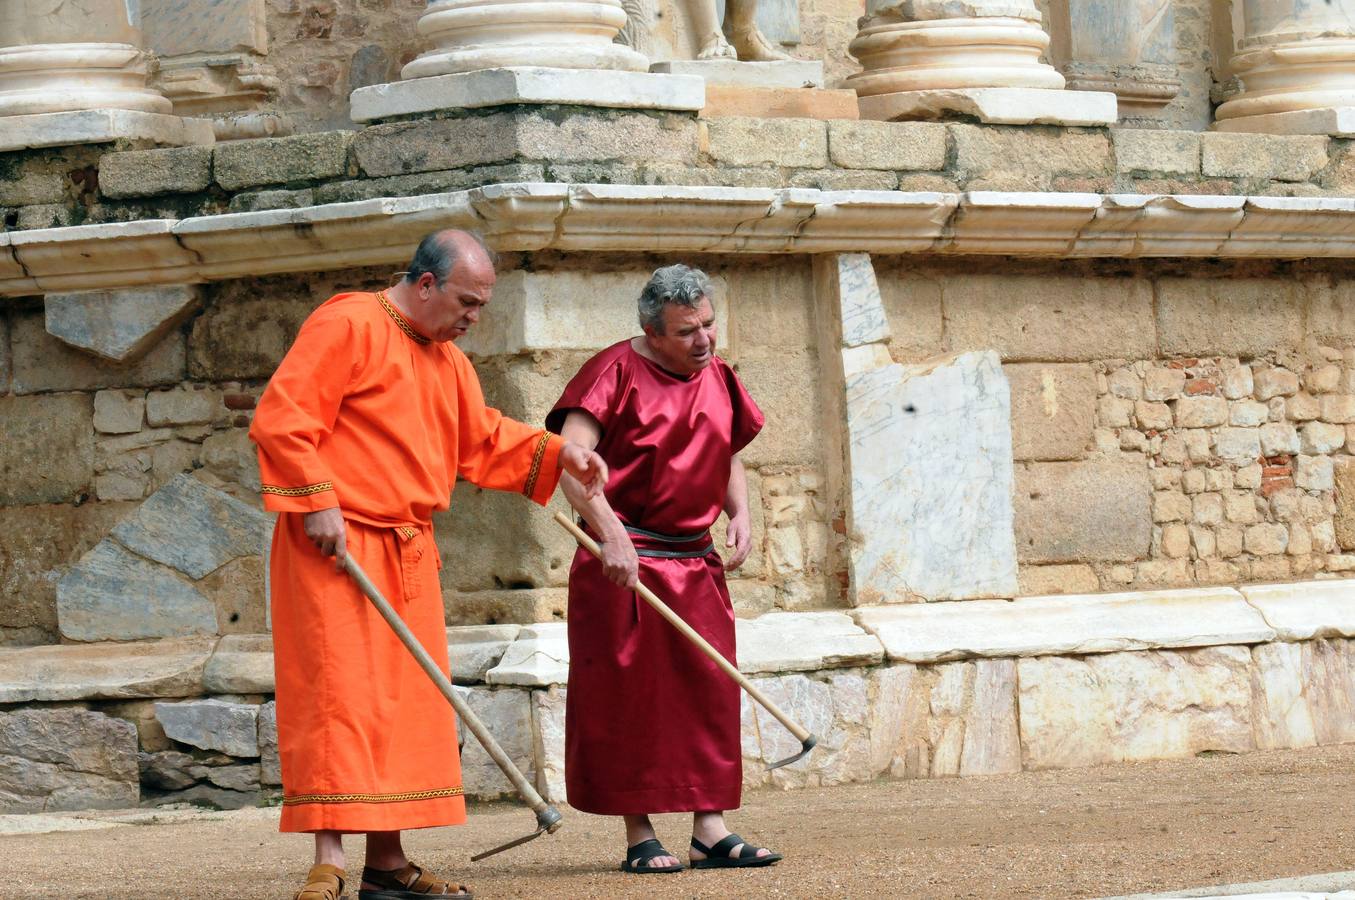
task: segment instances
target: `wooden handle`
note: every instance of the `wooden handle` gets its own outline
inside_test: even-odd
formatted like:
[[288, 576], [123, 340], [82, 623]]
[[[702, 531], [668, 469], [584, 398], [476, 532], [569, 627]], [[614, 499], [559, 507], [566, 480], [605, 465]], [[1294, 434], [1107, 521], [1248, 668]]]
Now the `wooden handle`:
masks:
[[[810, 738], [810, 732], [794, 721], [768, 698], [745, 676], [666, 604], [641, 583], [637, 583], [636, 591], [646, 602], [716, 664], [732, 679], [794, 735], [802, 743]], [[597, 558], [601, 560], [601, 547], [573, 521], [561, 512], [555, 512], [554, 519], [573, 536], [577, 542]]]
[[359, 565], [351, 555], [345, 557], [344, 567], [439, 690], [452, 705], [458, 717], [467, 727], [508, 779], [521, 797], [540, 817], [542, 813], [553, 810], [528, 781], [465, 702], [455, 691], [450, 681]]

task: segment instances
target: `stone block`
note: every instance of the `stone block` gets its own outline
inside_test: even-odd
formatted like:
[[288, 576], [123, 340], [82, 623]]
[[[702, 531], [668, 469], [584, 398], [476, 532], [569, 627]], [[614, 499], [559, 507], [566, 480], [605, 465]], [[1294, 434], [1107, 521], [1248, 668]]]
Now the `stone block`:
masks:
[[274, 692], [274, 666], [271, 634], [233, 634], [222, 637], [207, 663], [202, 674], [203, 690], [208, 693], [221, 694], [270, 694]]
[[586, 161], [643, 162], [659, 159], [674, 163], [694, 164], [697, 160], [697, 124], [684, 116], [581, 112], [557, 116], [534, 111], [503, 113], [447, 120], [424, 120], [373, 126], [362, 131], [354, 141], [353, 150], [363, 172], [370, 176], [386, 176], [511, 161], [515, 159], [540, 160], [562, 163]]
[[834, 121], [828, 124], [828, 155], [834, 165], [848, 168], [917, 171], [938, 171], [945, 167], [947, 148], [946, 126], [940, 123], [911, 122]]
[[[209, 290], [210, 303], [194, 321], [188, 343], [189, 368], [194, 378], [215, 381], [239, 379], [263, 379], [271, 376], [298, 333], [301, 325], [318, 303], [324, 289], [315, 289], [305, 278], [285, 278], [259, 285], [241, 281], [233, 281], [211, 286]], [[170, 381], [182, 381], [182, 375]]]
[[1016, 592], [1016, 556], [1012, 541], [1010, 396], [996, 353], [989, 351], [945, 356], [917, 366], [886, 365], [847, 373], [845, 407], [851, 486], [851, 506], [848, 527], [851, 590], [854, 606], [919, 598], [936, 599], [1009, 596]]
[[1355, 742], [1355, 643], [1348, 640], [1319, 640], [1302, 643], [1301, 680], [1311, 711], [1315, 737], [1319, 745]]
[[167, 569], [133, 554], [114, 541], [105, 539], [88, 552], [57, 584], [57, 608], [59, 628], [63, 637], [78, 641], [126, 640], [215, 634], [217, 630], [217, 612], [211, 600], [191, 584]]
[[798, 118], [823, 121], [838, 120], [856, 120], [859, 115], [856, 93], [850, 90], [750, 87], [727, 85], [707, 85], [705, 103], [699, 115], [705, 120], [723, 117], [759, 117], [771, 119]]
[[113, 536], [131, 550], [197, 581], [237, 557], [262, 555], [271, 523], [268, 515], [188, 476], [181, 475], [172, 480], [143, 503], [134, 515], [121, 523], [113, 531]]
[[903, 257], [878, 257], [872, 260], [890, 331], [889, 345], [892, 356], [906, 362], [918, 362], [944, 353], [942, 288], [940, 282], [911, 270]]
[[549, 802], [560, 803], [566, 800], [564, 756], [566, 689], [558, 686], [552, 686], [545, 691], [531, 691], [534, 732], [534, 756], [539, 767], [537, 788]]
[[1020, 738], [1025, 769], [1044, 769], [1105, 764], [1129, 760], [1189, 757], [1206, 751], [1241, 752], [1253, 749], [1250, 667], [1251, 657], [1246, 647], [1224, 646], [1193, 650], [1116, 653], [1079, 658], [1047, 657], [1018, 660]]
[[79, 506], [68, 504], [36, 506], [0, 506], [0, 561], [0, 596], [7, 598], [0, 605], [0, 645], [20, 645], [57, 642], [56, 583], [69, 566], [98, 542], [127, 510], [122, 503], [86, 503]]
[[94, 460], [91, 399], [85, 395], [65, 394], [52, 396], [18, 396], [0, 397], [0, 462], [0, 504], [65, 503], [88, 491], [93, 479]]
[[1200, 133], [1190, 131], [1166, 131], [1125, 128], [1111, 130], [1117, 172], [1126, 173], [1146, 173], [1172, 175], [1198, 175], [1200, 171]]
[[1215, 436], [1215, 452], [1220, 458], [1234, 462], [1254, 461], [1261, 453], [1260, 430], [1255, 428], [1221, 428]]
[[1136, 560], [1146, 555], [1151, 541], [1150, 486], [1147, 468], [1142, 462], [1107, 461], [1032, 463], [1017, 467], [1014, 497], [1017, 552], [1022, 563]]
[[1336, 506], [1334, 517], [1336, 540], [1340, 548], [1346, 550], [1355, 550], [1355, 459], [1342, 459], [1334, 469], [1335, 502]]
[[192, 386], [172, 388], [166, 391], [153, 391], [146, 395], [146, 411], [148, 424], [152, 427], [209, 424], [223, 417], [226, 413], [219, 391]]
[[73, 708], [43, 709], [33, 708], [0, 713], [0, 795], [0, 813], [52, 812], [69, 810], [133, 808], [139, 801], [139, 779], [136, 728], [128, 722], [93, 711]]
[[[695, 111], [702, 109], [705, 85], [698, 76], [610, 70], [601, 78], [595, 70], [512, 66], [398, 80], [381, 77], [351, 94], [351, 118], [359, 123], [439, 111], [534, 105], [601, 107], [605, 109]], [[707, 61], [683, 61], [698, 65]]]
[[1095, 572], [1090, 566], [1079, 564], [1067, 565], [1026, 565], [1021, 567], [1019, 572], [1020, 594], [1024, 596], [1095, 593], [1099, 590], [1100, 584]]
[[200, 458], [205, 470], [222, 479], [237, 484], [248, 492], [257, 493], [260, 487], [260, 479], [256, 446], [249, 440], [246, 428], [235, 428], [225, 431], [215, 432], [202, 442]]
[[212, 147], [196, 146], [120, 152], [108, 154], [102, 157], [99, 164], [99, 190], [105, 197], [116, 199], [151, 197], [168, 194], [196, 193], [207, 189], [212, 181]]
[[[458, 691], [476, 716], [480, 718], [503, 750], [530, 782], [535, 780], [537, 772], [532, 723], [531, 692], [526, 690], [456, 687]], [[511, 785], [498, 767], [474, 738], [468, 735], [462, 748], [461, 767], [466, 794], [477, 799], [494, 799], [514, 793]]]
[[1022, 597], [1014, 601], [968, 601], [961, 603], [914, 604], [858, 610], [853, 615], [865, 629], [880, 638], [891, 661], [922, 663], [977, 657], [1025, 657], [1108, 653], [1131, 650], [1198, 647], [1273, 640], [1274, 632], [1258, 612], [1231, 588], [1185, 588], [1172, 590], [1079, 596]]
[[[448, 562], [441, 573], [444, 586], [465, 592], [504, 589], [520, 590], [565, 585], [575, 548], [573, 541], [550, 517], [521, 495], [482, 489], [462, 482], [453, 493], [450, 510], [433, 515], [440, 552]], [[461, 548], [461, 534], [480, 533], [485, 552], [468, 559]], [[568, 508], [561, 497], [556, 497], [551, 508], [564, 510]]]
[[1230, 403], [1229, 412], [1229, 423], [1235, 426], [1255, 428], [1266, 423], [1269, 417], [1269, 410], [1267, 405], [1257, 401], [1245, 400], [1238, 400]]
[[771, 119], [730, 117], [706, 121], [703, 125], [705, 132], [704, 149], [714, 161], [722, 165], [745, 166], [767, 165], [812, 168], [823, 168], [829, 165], [827, 127], [825, 122], [807, 119]]
[[[475, 356], [515, 355], [535, 351], [593, 351], [633, 336], [636, 332], [635, 316], [636, 300], [653, 270], [632, 269], [623, 271], [603, 272], [570, 270], [532, 271], [515, 270], [502, 273], [495, 284], [493, 302], [476, 328], [456, 345], [465, 352]], [[717, 323], [717, 353], [727, 354], [729, 329], [729, 288], [723, 277], [711, 277], [715, 293], [713, 300]]]
[[498, 665], [507, 649], [517, 638], [521, 630], [518, 624], [500, 625], [462, 626], [447, 629], [450, 663], [454, 682], [462, 684], [483, 682], [488, 671]]
[[883, 659], [883, 651], [878, 639], [863, 630], [844, 614], [831, 612], [772, 612], [755, 619], [739, 619], [736, 624], [739, 667], [745, 674], [819, 670], [844, 667], [873, 665]]
[[1342, 426], [1313, 421], [1305, 424], [1300, 431], [1301, 445], [1302, 452], [1306, 454], [1328, 454], [1341, 448], [1346, 442], [1346, 429]]
[[1091, 442], [1097, 389], [1095, 372], [1088, 365], [1013, 364], [1003, 367], [1011, 386], [1012, 408], [1012, 441], [1014, 458], [1018, 460], [1069, 460], [1081, 457]]
[[1321, 397], [1321, 416], [1324, 422], [1343, 424], [1355, 422], [1355, 395], [1334, 395]]
[[1114, 124], [1118, 115], [1115, 95], [1109, 92], [1018, 87], [956, 87], [941, 89], [928, 89], [871, 95], [860, 97], [860, 110], [862, 118], [882, 120], [907, 119], [975, 119], [986, 124], [1019, 125], [1104, 126]]
[[217, 184], [225, 190], [232, 191], [261, 185], [320, 180], [347, 175], [347, 154], [355, 134], [345, 131], [334, 131], [226, 142], [216, 145], [213, 152], [213, 175]]
[[1297, 458], [1294, 474], [1295, 484], [1302, 489], [1312, 491], [1329, 491], [1334, 489], [1334, 470], [1333, 461], [1330, 457], [1301, 455]]
[[1254, 374], [1254, 383], [1256, 396], [1259, 401], [1266, 401], [1276, 397], [1286, 397], [1298, 394], [1300, 385], [1299, 376], [1295, 373], [1286, 369], [1276, 367], [1258, 368]]
[[1276, 633], [1275, 640], [1288, 642], [1307, 641], [1317, 638], [1355, 638], [1355, 580], [1333, 580], [1267, 585], [1242, 585], [1238, 589], [1250, 605], [1257, 609]]
[[1210, 177], [1274, 179], [1280, 181], [1307, 181], [1325, 167], [1328, 161], [1328, 139], [1324, 136], [1271, 135], [1238, 133], [1206, 132], [1199, 135], [1202, 153], [1201, 170], [1203, 175]]
[[1287, 423], [1269, 423], [1258, 428], [1262, 453], [1267, 456], [1295, 454], [1302, 449], [1298, 431], [1291, 425]]
[[[1277, 279], [1228, 279], [1162, 278], [1157, 281], [1157, 328], [1162, 354], [1170, 356], [1211, 356], [1258, 357], [1297, 346], [1302, 340], [1302, 306], [1293, 281]], [[1261, 395], [1258, 384], [1258, 400], [1266, 400]]]
[[[748, 390], [764, 413], [768, 422], [819, 422], [821, 416], [819, 392], [823, 375], [814, 353], [803, 350], [784, 353], [741, 352], [738, 364], [738, 374]], [[747, 465], [754, 467], [772, 465], [793, 466], [802, 465], [817, 466], [821, 464], [822, 442], [812, 427], [790, 429], [767, 427], [740, 455]]]
[[204, 699], [181, 702], [158, 702], [155, 706], [156, 715], [169, 739], [201, 749], [217, 751], [234, 757], [259, 758], [258, 726], [259, 706], [254, 704], [233, 703], [215, 699]]
[[1304, 648], [1301, 644], [1277, 642], [1258, 646], [1252, 649], [1252, 683], [1254, 730], [1257, 749], [1264, 750], [1315, 746], [1316, 738], [1310, 707], [1304, 696], [1305, 688], [1302, 678]]
[[276, 701], [270, 701], [259, 706], [258, 721], [258, 739], [260, 754], [260, 782], [265, 785], [282, 785], [280, 760], [278, 752]]
[[186, 638], [134, 644], [58, 645], [26, 648], [0, 649], [0, 704], [187, 696], [201, 692], [203, 669], [212, 651], [214, 641], [204, 638]]
[[198, 288], [189, 286], [166, 286], [110, 291], [93, 291], [65, 294], [48, 294], [45, 301], [45, 325], [48, 332], [67, 344], [113, 362], [122, 363], [141, 358], [195, 310], [198, 302]]
[[447, 589], [443, 591], [445, 619], [450, 626], [491, 625], [505, 623], [528, 624], [564, 620], [567, 603], [567, 590], [562, 587], [554, 588], [489, 590], [464, 593]]
[[569, 650], [565, 623], [550, 623], [524, 626], [497, 665], [487, 671], [485, 678], [487, 683], [495, 685], [517, 685], [531, 687], [543, 687], [555, 684], [565, 684], [568, 679]]
[[955, 167], [968, 179], [983, 179], [1003, 182], [1014, 189], [1020, 184], [1034, 190], [1047, 189], [1054, 176], [1063, 175], [1095, 176], [1113, 174], [1114, 166], [1110, 142], [1104, 133], [952, 124], [947, 126], [956, 149]]
[[140, 20], [146, 46], [162, 57], [202, 54], [223, 55], [245, 51], [267, 54], [266, 5], [256, 0], [213, 0], [209, 5], [177, 0], [146, 0]]
[[75, 348], [47, 332], [42, 313], [16, 314], [12, 319], [13, 391], [18, 394], [52, 391], [90, 391], [108, 388], [126, 388], [173, 383], [183, 381], [185, 368], [185, 344], [181, 334], [171, 331], [143, 356], [130, 365], [120, 365]]
[[0, 152], [28, 149], [122, 142], [163, 146], [210, 145], [215, 141], [213, 125], [207, 120], [121, 109], [88, 109], [76, 111], [7, 116], [5, 133], [0, 134]]
[[945, 277], [942, 281], [942, 302], [950, 351], [996, 348], [1004, 362], [1021, 361], [1069, 362], [1108, 359], [1151, 359], [1157, 356], [1156, 326], [1153, 320], [1153, 298], [1150, 283], [1139, 279], [986, 274]]
[[95, 393], [93, 423], [96, 430], [105, 434], [125, 434], [139, 432], [144, 424], [145, 408], [145, 391], [127, 391], [106, 390]]

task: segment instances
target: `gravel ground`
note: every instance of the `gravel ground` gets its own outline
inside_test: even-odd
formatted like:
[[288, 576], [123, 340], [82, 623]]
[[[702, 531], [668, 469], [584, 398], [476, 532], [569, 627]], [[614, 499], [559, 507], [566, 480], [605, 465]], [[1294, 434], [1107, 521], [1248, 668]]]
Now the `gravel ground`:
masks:
[[[757, 791], [745, 796], [745, 808], [729, 817], [736, 830], [787, 855], [772, 868], [730, 872], [702, 871], [639, 877], [614, 871], [623, 853], [617, 821], [568, 811], [562, 831], [480, 863], [469, 863], [469, 855], [532, 829], [532, 814], [506, 804], [476, 807], [468, 827], [410, 832], [405, 845], [415, 859], [441, 874], [466, 881], [481, 898], [898, 897], [1098, 897], [1355, 869], [1349, 808], [1355, 785], [1355, 745], [979, 778], [886, 782], [803, 791]], [[78, 818], [124, 824], [92, 830], [23, 834], [20, 816], [0, 820], [0, 898], [288, 898], [300, 884], [311, 858], [307, 837], [276, 833], [276, 809], [229, 813], [181, 812], [90, 813]], [[675, 852], [685, 846], [687, 821], [675, 815], [659, 817], [659, 835]], [[350, 859], [360, 860], [360, 838], [349, 838]]]

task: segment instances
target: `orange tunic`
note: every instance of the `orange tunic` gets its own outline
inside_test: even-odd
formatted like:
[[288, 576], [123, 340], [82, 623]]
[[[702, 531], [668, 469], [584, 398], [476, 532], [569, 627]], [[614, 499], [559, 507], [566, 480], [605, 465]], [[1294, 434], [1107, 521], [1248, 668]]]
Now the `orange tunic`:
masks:
[[455, 824], [465, 820], [454, 716], [450, 707], [357, 587], [314, 547], [303, 532], [304, 513], [339, 506], [347, 523], [347, 550], [362, 566], [442, 668], [448, 665], [438, 559], [430, 523], [432, 512], [446, 508], [457, 476], [484, 487], [519, 492], [544, 505], [559, 482], [559, 438], [504, 417], [485, 405], [478, 379], [466, 356], [450, 343], [428, 342], [380, 294], [352, 293], [334, 296], [309, 317], [259, 402], [250, 436], [258, 446], [265, 507], [280, 514], [274, 533], [270, 568], [279, 749], [284, 787], [282, 831], [373, 831]]

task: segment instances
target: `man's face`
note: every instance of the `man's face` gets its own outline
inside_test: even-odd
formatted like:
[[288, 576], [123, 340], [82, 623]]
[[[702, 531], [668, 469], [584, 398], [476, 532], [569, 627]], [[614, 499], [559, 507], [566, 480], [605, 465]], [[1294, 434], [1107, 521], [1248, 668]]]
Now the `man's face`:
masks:
[[708, 366], [712, 360], [717, 334], [715, 316], [710, 300], [704, 297], [696, 308], [675, 304], [666, 304], [663, 309], [664, 334], [659, 334], [646, 329], [648, 346], [665, 369], [680, 375], [694, 374]]
[[423, 301], [421, 321], [417, 323], [419, 330], [434, 341], [450, 341], [465, 335], [471, 326], [478, 322], [481, 312], [490, 300], [496, 277], [492, 264], [479, 252], [464, 254], [456, 261], [443, 286], [439, 288], [431, 274], [425, 273], [418, 282], [419, 297]]

